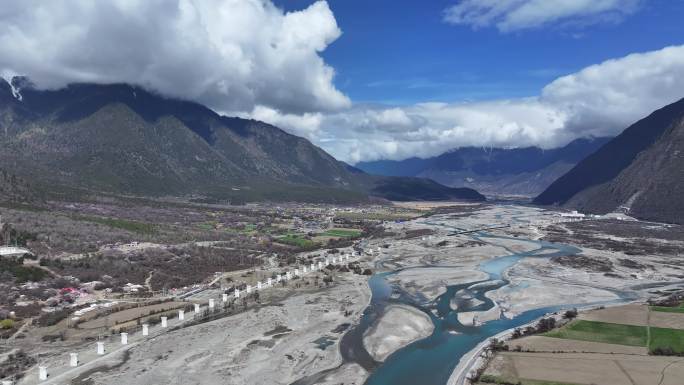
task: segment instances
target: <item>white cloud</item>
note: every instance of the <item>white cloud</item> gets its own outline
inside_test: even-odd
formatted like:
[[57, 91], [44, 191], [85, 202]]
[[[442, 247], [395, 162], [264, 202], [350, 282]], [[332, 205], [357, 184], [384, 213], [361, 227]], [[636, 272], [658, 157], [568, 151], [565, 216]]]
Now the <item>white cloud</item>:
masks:
[[326, 1], [318, 1], [302, 11], [285, 13], [267, 0], [117, 0], [110, 1], [68, 0], [54, 1], [24, 0], [15, 2], [3, 2], [0, 12], [0, 73], [6, 76], [12, 74], [27, 74], [39, 87], [56, 88], [71, 82], [126, 82], [142, 85], [167, 95], [196, 100], [222, 111], [248, 111], [260, 105], [288, 112], [328, 111], [348, 107], [351, 101], [333, 86], [334, 70], [318, 55], [342, 33]]
[[634, 54], [590, 66], [574, 74], [561, 77], [547, 85], [542, 92], [541, 100], [554, 106], [558, 109], [566, 112], [570, 118], [566, 123], [567, 129], [577, 134], [586, 132], [598, 135], [618, 133], [622, 129], [651, 112], [684, 97], [684, 45], [667, 47], [661, 50]]
[[[456, 147], [469, 146], [511, 147], [537, 145], [546, 148], [562, 145], [577, 137], [614, 135], [639, 118], [684, 96], [684, 45], [609, 60], [548, 83], [537, 97], [462, 103], [425, 103], [403, 106], [355, 105], [333, 86], [334, 70], [319, 56], [341, 33], [326, 2], [320, 0], [302, 11], [286, 13], [267, 0], [114, 0], [110, 1], [66, 0], [54, 1], [26, 0], [19, 2], [5, 2], [0, 9], [0, 75], [27, 74], [41, 87], [59, 87], [69, 82], [126, 82], [142, 85], [168, 95], [199, 101], [217, 110], [266, 121], [311, 140], [340, 159], [353, 163], [361, 160], [398, 159], [414, 156], [431, 156]], [[452, 21], [477, 26], [495, 25], [506, 31], [574, 20], [578, 17], [605, 17], [613, 12], [622, 15], [637, 6], [637, 0], [505, 0], [465, 0], [450, 9]]]
[[317, 141], [320, 131], [323, 115], [317, 112], [313, 113], [295, 114], [282, 113], [275, 109], [262, 106], [257, 106], [249, 113], [238, 112], [230, 115], [234, 115], [246, 118], [250, 118], [271, 124], [278, 127], [286, 128], [291, 133], [298, 136], [303, 137], [312, 141]]
[[585, 25], [603, 22], [615, 22], [621, 20], [624, 16], [634, 12], [642, 0], [461, 0], [460, 2], [447, 8], [444, 12], [444, 21], [453, 24], [466, 25], [476, 28], [495, 26], [502, 32], [507, 32], [540, 27], [551, 24], [558, 25]]
[[[353, 163], [363, 160], [390, 159], [401, 159], [413, 156], [433, 156], [450, 149], [464, 146], [515, 147], [535, 145], [545, 148], [561, 146], [578, 137], [617, 135], [629, 125], [659, 108], [684, 97], [684, 46], [672, 46], [657, 51], [635, 54], [590, 66], [576, 73], [559, 78], [547, 85], [538, 97], [463, 103], [424, 103], [406, 106], [357, 105], [347, 110], [330, 113], [317, 114], [316, 119], [306, 116], [289, 115], [274, 122], [297, 133], [306, 127], [307, 137], [341, 160]], [[261, 115], [267, 122], [269, 117]]]
[[[349, 111], [325, 115], [320, 127], [320, 137], [333, 138], [319, 143], [326, 149], [343, 160], [354, 163], [361, 160], [386, 159], [401, 159], [413, 156], [425, 157], [435, 155], [456, 147], [469, 145], [495, 147], [525, 146], [531, 143], [547, 143], [554, 144], [562, 135], [564, 116], [560, 112], [533, 99], [506, 100], [487, 102], [451, 104], [443, 103], [425, 103], [408, 106], [386, 109], [370, 106], [357, 106]], [[401, 111], [406, 120], [402, 126], [376, 124], [372, 117], [383, 117], [387, 111]], [[335, 127], [345, 127], [336, 131]]]

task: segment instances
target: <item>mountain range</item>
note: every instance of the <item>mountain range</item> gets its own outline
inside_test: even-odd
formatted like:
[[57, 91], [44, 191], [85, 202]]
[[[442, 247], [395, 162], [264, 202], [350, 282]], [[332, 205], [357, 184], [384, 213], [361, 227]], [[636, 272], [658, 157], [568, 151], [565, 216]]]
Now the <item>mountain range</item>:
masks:
[[570, 169], [581, 160], [608, 142], [611, 138], [593, 138], [591, 139], [577, 139], [560, 148], [546, 150], [536, 147], [514, 148], [509, 149], [497, 148], [464, 147], [452, 150], [435, 157], [425, 158], [411, 158], [399, 161], [384, 160], [358, 163], [357, 167], [369, 173], [392, 176], [415, 176], [429, 178], [445, 185], [455, 187], [470, 187], [488, 195], [513, 195], [533, 197], [540, 193], [554, 181]]
[[560, 205], [592, 213], [602, 213], [621, 211], [642, 219], [684, 224], [684, 129], [684, 99], [657, 110], [630, 126], [595, 152], [583, 160], [553, 183], [533, 201], [541, 205]]
[[287, 133], [279, 128], [259, 121], [223, 116], [197, 103], [167, 98], [139, 87], [125, 84], [73, 84], [58, 90], [39, 90], [26, 77], [14, 77], [10, 83], [0, 78], [0, 167], [39, 190], [65, 194], [103, 192], [141, 196], [185, 196], [241, 202], [262, 200], [346, 202], [365, 201], [370, 196], [399, 200], [438, 200], [457, 199], [484, 200], [483, 196], [471, 189], [453, 189], [423, 178], [401, 178], [370, 175], [337, 160], [305, 139]]
[[181, 196], [196, 199], [228, 201], [235, 203], [258, 201], [363, 202], [375, 197], [393, 200], [485, 200], [475, 189], [493, 195], [537, 195], [533, 203], [541, 205], [557, 205], [595, 213], [622, 211], [639, 218], [682, 224], [684, 204], [680, 197], [684, 195], [684, 99], [660, 109], [629, 127], [616, 138], [578, 139], [560, 148], [545, 150], [535, 147], [508, 149], [464, 147], [430, 158], [412, 158], [401, 161], [361, 162], [354, 167], [339, 161], [308, 141], [260, 121], [223, 116], [197, 103], [167, 98], [139, 87], [123, 84], [73, 84], [61, 89], [40, 91], [27, 78], [15, 77], [10, 83], [0, 78], [0, 200], [14, 200], [40, 193], [72, 198], [80, 194], [105, 193], [140, 196]]

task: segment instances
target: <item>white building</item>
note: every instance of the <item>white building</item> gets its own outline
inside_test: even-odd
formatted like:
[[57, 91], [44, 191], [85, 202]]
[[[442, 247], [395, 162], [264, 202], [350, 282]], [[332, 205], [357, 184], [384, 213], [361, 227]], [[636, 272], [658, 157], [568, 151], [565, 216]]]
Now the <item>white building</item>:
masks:
[[565, 212], [560, 213], [560, 216], [564, 218], [577, 219], [585, 218], [585, 214], [580, 213], [576, 210], [574, 210], [569, 213], [565, 213]]
[[24, 248], [11, 246], [0, 246], [0, 257], [20, 257], [25, 255], [26, 254], [32, 254], [30, 250]]

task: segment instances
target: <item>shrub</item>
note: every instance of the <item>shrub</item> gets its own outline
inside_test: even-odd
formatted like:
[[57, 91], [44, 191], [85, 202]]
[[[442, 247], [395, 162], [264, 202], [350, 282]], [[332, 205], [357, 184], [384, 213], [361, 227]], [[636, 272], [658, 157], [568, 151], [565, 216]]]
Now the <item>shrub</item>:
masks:
[[14, 328], [15, 323], [14, 320], [10, 319], [5, 319], [1, 321], [0, 322], [0, 329], [6, 330]]
[[652, 355], [663, 356], [671, 356], [675, 355], [673, 350], [669, 347], [658, 347], [650, 351]]
[[553, 330], [555, 327], [555, 319], [553, 318], [543, 318], [545, 319], [541, 319], [537, 325], [536, 329], [537, 333], [544, 333], [548, 331]]
[[68, 317], [69, 313], [68, 309], [61, 309], [51, 313], [47, 313], [43, 314], [36, 319], [34, 319], [34, 324], [45, 327], [46, 326], [53, 326]]
[[494, 351], [498, 352], [499, 351], [508, 351], [509, 347], [505, 344], [506, 343], [495, 338], [491, 338], [493, 339], [490, 339], [490, 348]]

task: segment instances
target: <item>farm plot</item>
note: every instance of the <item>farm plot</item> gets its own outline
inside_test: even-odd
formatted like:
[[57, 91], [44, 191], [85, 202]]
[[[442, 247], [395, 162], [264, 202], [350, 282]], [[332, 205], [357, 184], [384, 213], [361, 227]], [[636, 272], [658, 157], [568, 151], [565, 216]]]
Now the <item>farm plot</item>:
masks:
[[648, 308], [646, 305], [638, 304], [628, 304], [628, 305], [612, 307], [594, 310], [580, 314], [579, 319], [589, 321], [596, 321], [608, 323], [644, 326], [648, 325]]
[[651, 311], [649, 318], [649, 325], [652, 327], [674, 329], [684, 329], [684, 313], [665, 312]]
[[543, 335], [550, 337], [576, 340], [602, 342], [606, 343], [633, 346], [646, 346], [648, 339], [647, 328], [643, 326], [617, 324], [591, 321], [577, 320], [560, 329], [550, 331]]
[[312, 240], [307, 238], [302, 235], [296, 234], [287, 234], [277, 238], [277, 242], [298, 247], [303, 248], [310, 248], [316, 245]]
[[493, 383], [498, 380], [516, 384], [531, 385], [557, 385], [574, 384], [589, 385], [593, 384], [610, 385], [622, 385], [626, 384], [643, 385], [659, 384], [664, 385], [675, 385], [681, 383], [681, 379], [684, 374], [684, 361], [679, 357], [664, 357], [615, 354], [581, 353], [560, 353], [556, 354], [504, 352], [497, 355], [481, 379], [480, 384]]
[[324, 236], [337, 237], [355, 237], [360, 236], [362, 232], [361, 230], [353, 229], [344, 229], [336, 228], [334, 229], [330, 229], [323, 233]]
[[676, 307], [656, 306], [652, 306], [649, 308], [653, 311], [659, 312], [678, 313], [684, 313], [684, 305], [681, 305]]
[[668, 355], [675, 354], [684, 354], [684, 330], [651, 327], [650, 329], [649, 350], [654, 353], [659, 354], [664, 354]]
[[625, 354], [646, 355], [648, 352], [645, 347], [610, 344], [598, 342], [575, 340], [542, 336], [530, 336], [509, 341], [507, 344], [511, 350], [530, 352], [547, 352], [552, 353], [556, 352], [575, 353], [587, 352], [600, 353], [618, 353]]

